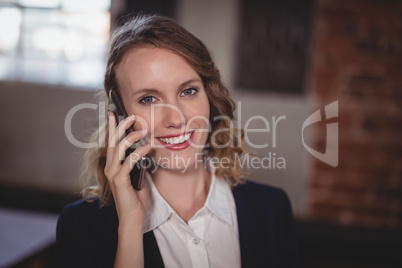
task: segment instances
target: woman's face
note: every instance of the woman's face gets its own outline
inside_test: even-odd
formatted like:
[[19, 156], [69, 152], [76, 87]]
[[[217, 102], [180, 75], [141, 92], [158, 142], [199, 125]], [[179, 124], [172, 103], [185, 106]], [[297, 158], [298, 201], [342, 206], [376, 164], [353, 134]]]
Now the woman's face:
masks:
[[147, 128], [152, 148], [150, 155], [160, 168], [165, 168], [183, 170], [196, 164], [201, 165], [200, 158], [209, 133], [209, 118], [210, 112], [208, 98], [201, 79], [195, 70], [181, 57], [166, 49], [147, 46], [133, 49], [124, 56], [122, 62], [118, 64], [115, 70], [121, 97], [128, 114], [136, 114], [137, 120], [134, 126], [136, 130]]

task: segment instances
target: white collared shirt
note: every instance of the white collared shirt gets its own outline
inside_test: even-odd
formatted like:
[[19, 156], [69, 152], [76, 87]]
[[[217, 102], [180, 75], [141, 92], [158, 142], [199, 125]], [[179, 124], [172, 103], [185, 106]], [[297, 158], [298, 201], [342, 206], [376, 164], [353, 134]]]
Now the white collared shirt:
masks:
[[241, 267], [240, 256], [240, 249], [238, 229], [236, 210], [234, 198], [230, 187], [227, 182], [220, 178], [215, 177], [215, 171], [211, 169], [211, 184], [205, 204], [186, 224], [160, 194], [154, 184], [149, 174], [147, 174], [147, 180], [150, 192], [150, 196], [151, 202], [145, 218], [144, 229], [144, 233], [153, 230], [165, 267], [192, 267], [196, 268], [217, 267], [227, 267], [234, 268]]

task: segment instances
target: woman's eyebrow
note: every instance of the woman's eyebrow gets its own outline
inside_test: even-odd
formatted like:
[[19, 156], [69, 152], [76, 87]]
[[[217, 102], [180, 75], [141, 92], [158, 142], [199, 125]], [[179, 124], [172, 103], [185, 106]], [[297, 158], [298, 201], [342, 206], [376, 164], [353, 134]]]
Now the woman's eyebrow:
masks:
[[160, 92], [156, 89], [150, 89], [144, 88], [146, 89], [143, 89], [136, 91], [131, 94], [131, 96], [147, 94], [155, 94]]
[[[159, 93], [159, 90], [151, 88], [143, 88], [145, 89], [141, 89], [132, 93], [131, 96], [147, 94], [155, 94]], [[182, 88], [192, 83], [196, 82], [200, 82], [202, 81], [198, 78], [195, 78], [188, 80], [180, 84], [178, 88]]]
[[202, 81], [198, 78], [194, 78], [189, 80], [188, 80], [179, 85], [179, 89], [180, 88], [184, 87], [192, 83], [196, 82], [200, 82]]

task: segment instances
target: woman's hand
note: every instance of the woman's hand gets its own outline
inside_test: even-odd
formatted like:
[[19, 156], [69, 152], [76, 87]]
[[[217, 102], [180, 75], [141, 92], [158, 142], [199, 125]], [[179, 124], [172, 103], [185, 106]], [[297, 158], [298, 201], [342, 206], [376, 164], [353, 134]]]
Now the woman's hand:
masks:
[[136, 163], [144, 156], [150, 152], [150, 143], [138, 148], [126, 158], [123, 164], [121, 163], [125, 156], [127, 149], [135, 142], [147, 135], [146, 129], [132, 132], [121, 140], [126, 131], [135, 121], [135, 115], [125, 118], [116, 128], [116, 121], [113, 113], [109, 112], [109, 141], [106, 158], [106, 163], [104, 171], [113, 195], [119, 219], [119, 228], [123, 225], [134, 225], [142, 228], [145, 216], [149, 203], [149, 195], [146, 182], [143, 182], [143, 189], [140, 191], [136, 191], [131, 184], [130, 176], [130, 172]]

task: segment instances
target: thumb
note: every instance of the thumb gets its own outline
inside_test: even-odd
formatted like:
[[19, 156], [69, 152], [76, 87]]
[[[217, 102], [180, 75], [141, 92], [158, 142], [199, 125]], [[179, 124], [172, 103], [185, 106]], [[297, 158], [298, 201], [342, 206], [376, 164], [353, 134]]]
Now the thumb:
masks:
[[150, 198], [149, 195], [149, 188], [147, 178], [144, 178], [142, 185], [142, 189], [138, 191], [136, 191], [139, 198], [141, 200], [148, 206]]

